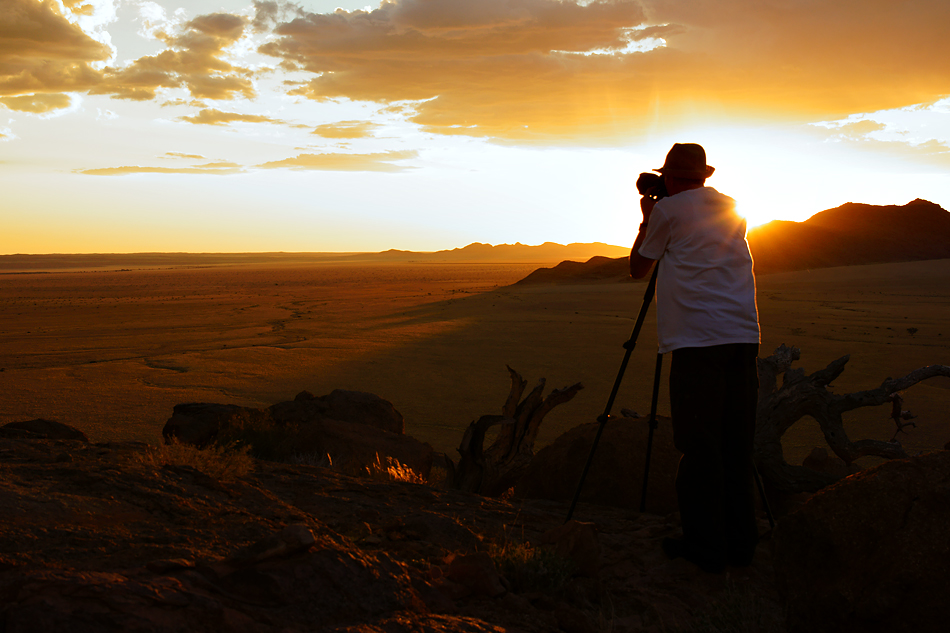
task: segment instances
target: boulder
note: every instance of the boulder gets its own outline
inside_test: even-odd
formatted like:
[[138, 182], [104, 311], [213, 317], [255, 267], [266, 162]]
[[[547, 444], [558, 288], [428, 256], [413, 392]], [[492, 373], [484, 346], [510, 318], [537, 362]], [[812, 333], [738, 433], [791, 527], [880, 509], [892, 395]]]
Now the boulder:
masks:
[[405, 427], [404, 418], [391, 403], [371, 393], [341, 390], [334, 390], [330, 394], [320, 397], [315, 397], [305, 391], [297, 395], [293, 401], [277, 403], [268, 409], [277, 425], [292, 425], [306, 423], [311, 420], [320, 417], [330, 418], [344, 422], [364, 424], [396, 434], [403, 434]]
[[275, 461], [292, 461], [306, 463], [320, 463], [328, 454], [333, 467], [353, 475], [375, 475], [392, 467], [391, 459], [409, 468], [422, 479], [428, 477], [433, 461], [432, 447], [403, 434], [404, 422], [402, 417], [389, 402], [369, 393], [336, 390], [327, 396], [313, 397], [304, 391], [292, 401], [278, 403], [264, 410], [228, 404], [193, 403], [175, 405], [173, 414], [162, 430], [167, 443], [174, 440], [204, 448], [215, 441], [225, 444], [236, 442], [251, 445], [254, 457]]
[[[611, 416], [604, 430], [582, 490], [580, 501], [590, 503], [639, 510], [649, 425], [646, 418], [618, 417]], [[566, 501], [570, 501], [574, 495], [599, 425], [592, 423], [578, 426], [568, 431], [537, 453], [515, 489], [515, 497]], [[646, 510], [655, 514], [668, 514], [677, 510], [677, 500], [675, 490], [675, 476], [680, 454], [674, 447], [672, 430], [669, 418], [658, 416], [658, 427], [654, 434], [646, 504]]]
[[39, 439], [55, 439], [76, 440], [89, 443], [89, 439], [82, 431], [67, 424], [45, 419], [35, 419], [29, 421], [13, 422], [0, 426], [0, 437], [15, 437]]
[[255, 426], [266, 426], [270, 424], [267, 412], [252, 408], [228, 404], [202, 403], [187, 403], [174, 406], [172, 417], [167, 421], [161, 432], [167, 444], [174, 439], [182, 443], [203, 447], [211, 443], [221, 432]]
[[776, 576], [787, 603], [788, 628], [789, 632], [912, 631], [920, 633], [946, 631], [948, 610], [946, 599], [950, 594], [950, 531], [946, 527], [950, 522], [950, 451], [940, 451], [904, 460], [894, 460], [850, 476], [814, 494], [800, 509], [780, 520], [773, 534], [773, 552]]

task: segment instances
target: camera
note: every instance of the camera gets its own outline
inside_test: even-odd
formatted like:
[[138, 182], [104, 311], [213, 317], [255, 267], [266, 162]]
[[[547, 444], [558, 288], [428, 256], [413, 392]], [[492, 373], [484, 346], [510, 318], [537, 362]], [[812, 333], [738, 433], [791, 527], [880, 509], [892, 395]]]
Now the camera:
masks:
[[636, 182], [637, 189], [641, 196], [646, 196], [658, 200], [668, 196], [668, 194], [663, 177], [657, 173], [645, 172], [640, 174]]

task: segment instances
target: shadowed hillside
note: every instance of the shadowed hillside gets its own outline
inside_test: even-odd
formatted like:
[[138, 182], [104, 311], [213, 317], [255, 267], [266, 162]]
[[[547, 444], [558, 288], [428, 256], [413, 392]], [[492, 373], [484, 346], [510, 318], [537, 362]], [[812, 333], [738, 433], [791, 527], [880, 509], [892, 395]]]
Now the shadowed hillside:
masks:
[[748, 238], [755, 262], [756, 272], [763, 273], [840, 266], [950, 258], [950, 214], [938, 205], [921, 199], [917, 199], [905, 205], [880, 206], [852, 203], [821, 212], [801, 223], [774, 221], [750, 230]]
[[[847, 203], [839, 207], [821, 212], [802, 222], [775, 221], [751, 229], [747, 235], [757, 274], [831, 267], [950, 258], [950, 213], [932, 202], [917, 199], [905, 205], [880, 206], [856, 203]], [[597, 281], [618, 281], [628, 279], [627, 257], [612, 259], [595, 256], [585, 263], [565, 261], [552, 268], [538, 269], [518, 284]]]

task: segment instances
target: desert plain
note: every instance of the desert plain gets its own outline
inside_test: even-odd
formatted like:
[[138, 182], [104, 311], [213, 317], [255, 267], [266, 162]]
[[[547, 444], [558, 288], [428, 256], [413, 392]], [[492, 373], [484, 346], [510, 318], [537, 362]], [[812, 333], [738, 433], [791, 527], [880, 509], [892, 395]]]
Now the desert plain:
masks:
[[[320, 396], [335, 389], [370, 391], [392, 402], [407, 420], [405, 432], [452, 456], [466, 426], [483, 414], [497, 413], [509, 390], [508, 364], [532, 383], [544, 377], [550, 390], [581, 382], [585, 387], [574, 400], [555, 409], [545, 420], [538, 442], [539, 448], [575, 425], [594, 421], [603, 409], [644, 294], [645, 282], [512, 285], [537, 268], [558, 262], [428, 263], [247, 257], [238, 262], [179, 261], [168, 255], [159, 261], [130, 260], [129, 266], [63, 259], [44, 270], [0, 269], [0, 423], [39, 418], [55, 419], [82, 429], [93, 441], [136, 440], [157, 444], [174, 404], [209, 401], [261, 407], [292, 398], [303, 389]], [[950, 363], [950, 259], [843, 267], [759, 275], [757, 280], [762, 339], [760, 355], [767, 355], [782, 343], [802, 349], [799, 366], [811, 374], [846, 353], [852, 358], [832, 389], [837, 393], [870, 389], [925, 365]], [[919, 417], [898, 438], [910, 454], [942, 448], [950, 438], [950, 379], [933, 378], [906, 391], [904, 406]], [[651, 309], [614, 408], [648, 413], [656, 352], [655, 311]], [[845, 419], [850, 438], [890, 439], [896, 430], [888, 406], [854, 411]], [[816, 422], [805, 419], [783, 438], [787, 461], [799, 464], [814, 446], [825, 446]], [[658, 412], [669, 414], [668, 395], [664, 376]]]

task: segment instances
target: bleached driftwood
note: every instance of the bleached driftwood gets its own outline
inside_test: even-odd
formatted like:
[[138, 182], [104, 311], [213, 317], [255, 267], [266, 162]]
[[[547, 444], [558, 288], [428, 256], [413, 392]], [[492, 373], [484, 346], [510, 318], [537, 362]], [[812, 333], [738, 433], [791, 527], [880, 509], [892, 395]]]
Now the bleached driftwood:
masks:
[[[465, 432], [459, 448], [460, 459], [457, 467], [452, 468], [453, 487], [463, 490], [489, 496], [500, 495], [514, 485], [524, 472], [534, 455], [533, 447], [543, 418], [555, 407], [572, 399], [583, 386], [579, 383], [561, 390], [554, 390], [545, 399], [542, 395], [546, 379], [540, 379], [538, 385], [519, 403], [527, 383], [516, 371], [508, 367], [511, 380], [510, 392], [500, 415], [486, 415], [471, 423]], [[494, 425], [500, 425], [498, 436], [488, 449], [484, 449], [485, 433]]]
[[[758, 360], [759, 388], [754, 456], [760, 475], [776, 488], [785, 492], [813, 492], [837, 480], [837, 476], [786, 463], [782, 451], [781, 436], [803, 416], [810, 416], [818, 422], [828, 444], [835, 454], [849, 464], [859, 457], [871, 455], [890, 459], [908, 457], [898, 440], [882, 441], [867, 439], [852, 441], [843, 427], [842, 414], [857, 408], [891, 403], [900, 408], [899, 392], [929, 378], [937, 376], [950, 376], [950, 366], [933, 365], [917, 369], [902, 378], [885, 380], [879, 388], [838, 396], [826, 389], [843, 371], [851, 356], [847, 355], [832, 362], [825, 368], [806, 377], [802, 368], [791, 369], [792, 363], [800, 359], [800, 350], [783, 344], [771, 356]], [[910, 412], [900, 412], [900, 419], [895, 419], [900, 431], [902, 419], [910, 419]], [[778, 386], [779, 374], [784, 374], [782, 384]]]

